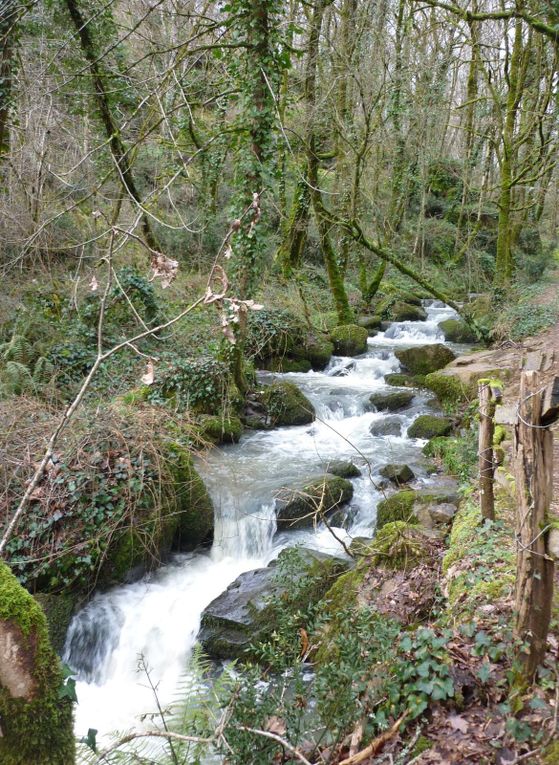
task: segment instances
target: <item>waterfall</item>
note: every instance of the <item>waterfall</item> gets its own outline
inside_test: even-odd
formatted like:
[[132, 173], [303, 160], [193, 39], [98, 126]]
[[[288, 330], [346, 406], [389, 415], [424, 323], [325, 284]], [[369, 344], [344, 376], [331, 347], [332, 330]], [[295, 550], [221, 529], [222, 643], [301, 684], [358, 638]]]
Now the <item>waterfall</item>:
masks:
[[[411, 406], [397, 416], [401, 419], [401, 436], [372, 437], [370, 425], [387, 415], [373, 411], [367, 401], [372, 392], [385, 387], [384, 376], [399, 369], [395, 348], [443, 341], [437, 323], [456, 314], [438, 301], [426, 301], [427, 321], [395, 323], [369, 340], [368, 352], [359, 358], [333, 358], [325, 372], [293, 373], [281, 376], [298, 385], [314, 404], [318, 418], [312, 425], [246, 433], [238, 444], [212, 450], [197, 465], [213, 499], [216, 513], [213, 549], [178, 555], [168, 564], [137, 582], [97, 595], [72, 619], [63, 658], [77, 673], [76, 733], [83, 737], [91, 727], [103, 734], [140, 726], [139, 717], [156, 709], [155, 700], [139, 661], [147, 666], [162, 705], [172, 702], [179, 679], [184, 672], [198, 632], [203, 609], [243, 572], [269, 563], [284, 547], [299, 544], [343, 555], [343, 550], [325, 527], [276, 533], [274, 496], [280, 487], [293, 485], [307, 477], [320, 475], [329, 459], [351, 459], [362, 471], [361, 477], [353, 479], [354, 495], [348, 511], [349, 527], [336, 529], [338, 537], [370, 536], [374, 533], [376, 505], [381, 495], [377, 489], [380, 467], [390, 462], [412, 463], [420, 481], [428, 479], [421, 461], [420, 445], [405, 437], [407, 427], [425, 408], [427, 397], [418, 392]], [[262, 373], [262, 382], [280, 376]]]

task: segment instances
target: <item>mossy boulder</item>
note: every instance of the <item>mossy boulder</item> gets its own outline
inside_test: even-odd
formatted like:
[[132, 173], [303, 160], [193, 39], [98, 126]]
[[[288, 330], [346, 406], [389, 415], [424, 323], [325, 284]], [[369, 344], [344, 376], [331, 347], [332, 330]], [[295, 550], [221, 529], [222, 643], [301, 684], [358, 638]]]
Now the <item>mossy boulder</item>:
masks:
[[270, 424], [274, 426], [292, 426], [310, 424], [315, 418], [315, 410], [312, 404], [294, 383], [280, 381], [266, 387], [263, 391], [260, 398], [266, 409]]
[[98, 575], [97, 584], [101, 590], [119, 584], [135, 581], [166, 558], [173, 549], [186, 551], [213, 540], [214, 512], [213, 504], [201, 477], [195, 469], [190, 451], [182, 445], [174, 442], [169, 444], [163, 479], [167, 482], [157, 504], [149, 503], [131, 518], [129, 524], [113, 534]]
[[449, 435], [453, 427], [453, 422], [450, 418], [433, 415], [420, 415], [412, 424], [408, 429], [407, 435], [411, 438], [429, 439]]
[[456, 358], [454, 353], [446, 346], [442, 344], [436, 343], [404, 349], [395, 350], [395, 355], [404, 367], [413, 375], [426, 375], [438, 370], [445, 366]]
[[413, 305], [409, 303], [401, 301], [398, 301], [391, 306], [390, 315], [393, 321], [401, 322], [408, 321], [423, 321], [427, 319], [427, 313], [421, 306]]
[[211, 416], [209, 415], [202, 418], [200, 422], [200, 434], [202, 438], [216, 445], [226, 443], [235, 443], [239, 441], [243, 431], [243, 426], [240, 419], [234, 415], [219, 415]]
[[[308, 363], [312, 369], [319, 371], [325, 368], [330, 360], [334, 352], [334, 344], [325, 336], [318, 334], [306, 334], [302, 344], [294, 347], [291, 352], [292, 359], [303, 361]], [[287, 371], [297, 371], [295, 370], [284, 370]]]
[[5, 564], [0, 561], [0, 654], [2, 661], [0, 668], [0, 714], [2, 722], [2, 734], [0, 738], [0, 762], [4, 765], [72, 765], [75, 761], [75, 742], [73, 728], [72, 701], [60, 693], [64, 690], [64, 680], [59, 661], [49, 641], [46, 618], [38, 603], [19, 583]]
[[374, 406], [377, 411], [398, 411], [410, 405], [415, 395], [412, 391], [379, 391], [370, 395], [369, 399], [369, 403]]
[[439, 402], [444, 405], [451, 406], [461, 403], [467, 403], [477, 397], [477, 385], [475, 382], [469, 383], [453, 376], [440, 372], [434, 372], [425, 376], [423, 380], [423, 385], [427, 388], [434, 392]]
[[439, 329], [443, 332], [446, 340], [458, 343], [475, 343], [477, 339], [474, 333], [465, 322], [457, 319], [447, 319], [438, 324]]
[[377, 532], [385, 525], [396, 521], [403, 521], [414, 524], [417, 523], [413, 510], [417, 492], [410, 490], [402, 490], [385, 499], [380, 501], [377, 507], [377, 520], [376, 524]]
[[334, 346], [334, 351], [337, 355], [348, 356], [355, 356], [365, 353], [367, 349], [367, 341], [368, 333], [367, 328], [352, 324], [341, 325], [333, 329], [330, 336]]
[[213, 540], [214, 522], [214, 509], [213, 504], [204, 482], [194, 466], [193, 460], [189, 451], [181, 446], [176, 444], [171, 447], [174, 453], [170, 461], [173, 479], [174, 502], [169, 506], [168, 515], [176, 517], [176, 526], [173, 531], [172, 542], [173, 548], [180, 550], [191, 550], [203, 543], [209, 543]]
[[353, 486], [349, 480], [333, 475], [326, 475], [305, 483], [299, 487], [281, 490], [276, 499], [276, 503], [278, 526], [293, 528], [312, 526], [316, 519], [331, 512], [349, 502], [353, 495]]
[[348, 460], [332, 460], [325, 463], [324, 468], [327, 473], [343, 478], [351, 478], [360, 476], [361, 472], [357, 466], [352, 462]]
[[452, 487], [447, 489], [443, 487], [438, 489], [425, 489], [417, 490], [407, 489], [401, 490], [389, 497], [379, 502], [377, 509], [377, 531], [387, 524], [396, 521], [404, 521], [413, 525], [420, 524], [423, 528], [430, 530], [440, 523], [446, 524], [449, 519], [446, 515], [444, 519], [439, 513], [440, 506], [444, 504], [458, 507], [459, 499], [457, 493]]
[[399, 373], [392, 373], [385, 375], [384, 380], [386, 384], [391, 385], [397, 387], [417, 387], [417, 384], [413, 377], [407, 374]]
[[319, 601], [334, 580], [348, 568], [348, 562], [313, 550], [298, 549], [282, 551], [277, 561], [273, 561], [269, 566], [241, 574], [229, 587], [204, 610], [201, 621], [201, 628], [198, 638], [205, 652], [214, 659], [251, 659], [250, 646], [265, 638], [272, 631], [278, 609], [291, 610], [305, 609]]
[[312, 365], [308, 359], [296, 359], [286, 356], [282, 357], [274, 357], [267, 359], [259, 365], [264, 369], [275, 372], [284, 373], [306, 373], [312, 369]]
[[374, 336], [380, 328], [382, 320], [380, 316], [376, 315], [361, 315], [357, 320], [357, 325], [366, 329], [367, 329], [369, 336]]
[[407, 464], [386, 464], [380, 471], [381, 476], [382, 476], [391, 482], [397, 485], [408, 483], [414, 479], [415, 475], [412, 469]]

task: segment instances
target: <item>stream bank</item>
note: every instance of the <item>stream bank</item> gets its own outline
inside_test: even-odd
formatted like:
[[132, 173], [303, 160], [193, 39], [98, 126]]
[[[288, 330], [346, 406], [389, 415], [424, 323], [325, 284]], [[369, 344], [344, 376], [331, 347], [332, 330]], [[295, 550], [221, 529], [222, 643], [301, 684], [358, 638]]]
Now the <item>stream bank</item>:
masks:
[[[454, 316], [454, 311], [432, 301], [426, 301], [426, 320], [395, 322], [368, 339], [366, 352], [356, 357], [333, 357], [324, 372], [286, 373], [260, 372], [259, 380], [264, 387], [283, 379], [296, 386], [311, 403], [317, 417], [310, 424], [246, 432], [238, 443], [211, 450], [197, 465], [216, 508], [213, 548], [176, 556], [172, 562], [138, 582], [97, 595], [72, 621], [66, 642], [65, 659], [79, 674], [76, 731], [83, 736], [91, 726], [103, 733], [132, 726], [140, 715], [154, 708], [153, 694], [137, 673], [138, 656], [149, 668], [163, 703], [171, 699], [198, 634], [202, 612], [245, 572], [265, 567], [287, 547], [300, 546], [315, 552], [347, 558], [345, 550], [355, 538], [370, 539], [374, 536], [377, 504], [392, 491], [381, 472], [391, 465], [408, 465], [414, 476], [412, 488], [423, 491], [437, 483], [421, 450], [426, 441], [407, 437], [409, 427], [421, 416], [433, 416], [432, 393], [413, 388], [413, 398], [395, 412], [370, 402], [371, 395], [397, 390], [386, 383], [385, 376], [401, 371], [397, 351], [420, 346], [440, 347], [445, 340], [438, 323]], [[301, 490], [309, 480], [321, 479], [331, 462], [351, 462], [361, 474], [351, 479], [352, 496], [336, 510], [334, 532], [322, 521], [295, 528], [278, 526], [276, 500], [281, 489]], [[459, 353], [465, 346], [451, 346]]]

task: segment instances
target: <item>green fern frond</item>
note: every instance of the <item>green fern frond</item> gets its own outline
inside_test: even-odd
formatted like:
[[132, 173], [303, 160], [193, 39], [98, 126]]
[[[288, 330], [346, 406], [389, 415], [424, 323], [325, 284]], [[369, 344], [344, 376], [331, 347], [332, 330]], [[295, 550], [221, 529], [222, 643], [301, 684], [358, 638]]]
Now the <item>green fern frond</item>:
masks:
[[48, 359], [41, 355], [36, 361], [33, 372], [33, 379], [36, 384], [39, 385], [48, 383], [54, 372], [54, 365]]
[[2, 355], [5, 360], [15, 362], [21, 364], [27, 364], [32, 356], [32, 347], [24, 335], [14, 333], [11, 339], [4, 347]]
[[34, 388], [34, 381], [30, 370], [25, 364], [14, 361], [7, 361], [3, 370], [0, 374], [0, 383], [5, 391], [9, 393], [18, 395], [31, 388]]

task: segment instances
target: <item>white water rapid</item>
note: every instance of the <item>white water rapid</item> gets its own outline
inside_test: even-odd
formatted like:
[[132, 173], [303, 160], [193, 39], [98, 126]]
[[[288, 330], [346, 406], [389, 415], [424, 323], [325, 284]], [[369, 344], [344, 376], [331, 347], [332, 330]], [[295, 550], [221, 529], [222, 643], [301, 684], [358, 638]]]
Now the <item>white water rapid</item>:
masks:
[[[139, 581], [98, 595], [74, 618], [68, 632], [64, 660], [78, 673], [77, 691], [76, 734], [83, 737], [91, 727], [98, 730], [100, 739], [111, 732], [141, 727], [140, 715], [155, 712], [155, 700], [144, 673], [137, 671], [140, 655], [148, 667], [161, 704], [165, 707], [173, 698], [199, 631], [201, 612], [242, 572], [268, 564], [284, 547], [299, 544], [343, 555], [342, 549], [326, 528], [276, 532], [273, 493], [304, 478], [322, 474], [329, 459], [351, 459], [362, 471], [362, 476], [353, 480], [354, 492], [344, 528], [335, 531], [342, 538], [373, 536], [379, 494], [370, 478], [378, 479], [380, 467], [390, 462], [403, 462], [412, 465], [419, 481], [429, 481], [420, 455], [423, 442], [407, 439], [406, 430], [417, 415], [426, 411], [427, 395], [418, 392], [410, 407], [397, 414], [401, 427], [400, 436], [373, 437], [369, 431], [371, 423], [388, 415], [365, 410], [370, 392], [385, 388], [384, 375], [400, 370], [393, 349], [444, 341], [437, 323], [456, 314], [438, 302], [426, 301], [427, 321], [397, 323], [369, 340], [368, 353], [356, 358], [333, 358], [325, 372], [281, 375], [299, 386], [316, 407], [317, 420], [311, 425], [245, 433], [239, 444], [212, 450], [198, 465], [216, 507], [215, 541], [211, 550], [178, 555], [169, 564]], [[263, 382], [272, 375], [262, 374]]]

